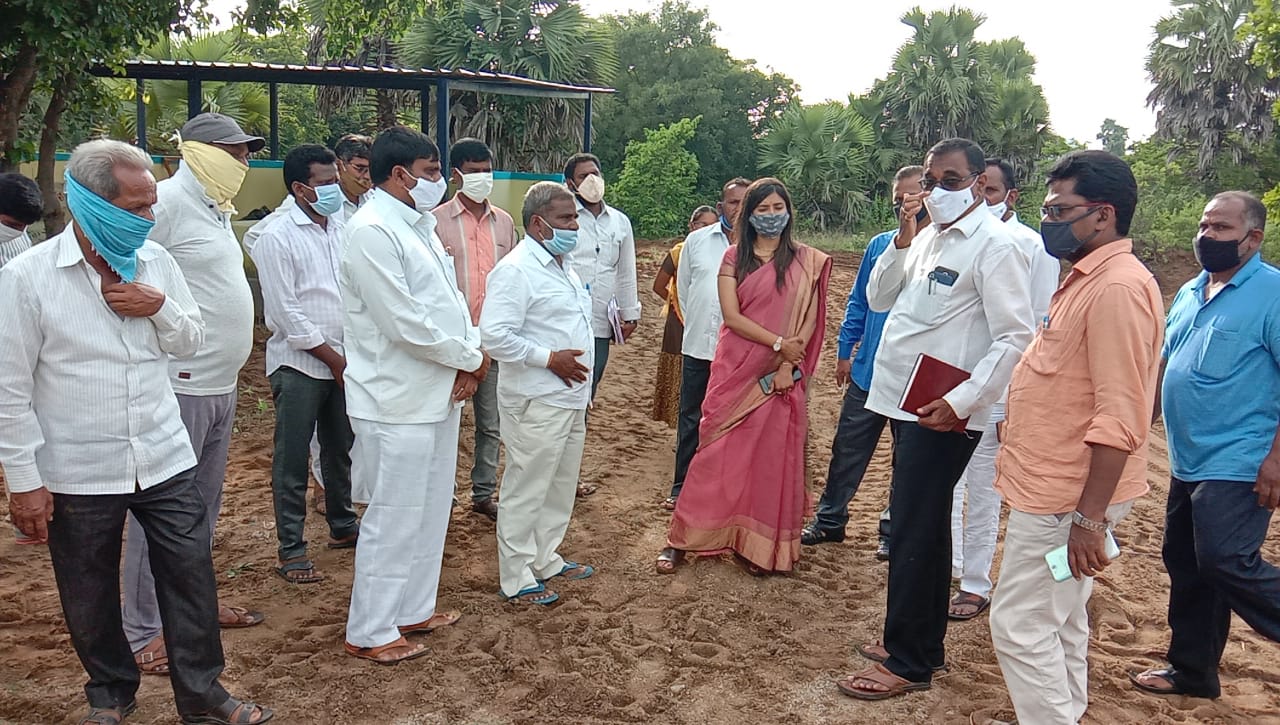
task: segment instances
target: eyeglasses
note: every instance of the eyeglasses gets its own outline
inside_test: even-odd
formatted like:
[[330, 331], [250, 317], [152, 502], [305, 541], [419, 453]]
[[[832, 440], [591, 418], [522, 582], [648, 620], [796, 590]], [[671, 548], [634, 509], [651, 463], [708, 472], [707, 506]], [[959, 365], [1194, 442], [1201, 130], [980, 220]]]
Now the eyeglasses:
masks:
[[1107, 206], [1109, 204], [1080, 204], [1076, 205], [1056, 205], [1042, 206], [1041, 209], [1042, 218], [1055, 222], [1061, 221], [1064, 213], [1074, 209], [1080, 208], [1089, 209], [1087, 213], [1078, 217], [1072, 221], [1077, 221], [1097, 209]]
[[940, 181], [936, 181], [926, 176], [921, 181], [922, 189], [927, 192], [931, 191], [936, 187], [941, 186], [944, 190], [951, 191], [957, 191], [962, 189], [967, 181], [978, 176], [980, 172], [975, 172], [963, 177], [953, 177], [945, 178]]

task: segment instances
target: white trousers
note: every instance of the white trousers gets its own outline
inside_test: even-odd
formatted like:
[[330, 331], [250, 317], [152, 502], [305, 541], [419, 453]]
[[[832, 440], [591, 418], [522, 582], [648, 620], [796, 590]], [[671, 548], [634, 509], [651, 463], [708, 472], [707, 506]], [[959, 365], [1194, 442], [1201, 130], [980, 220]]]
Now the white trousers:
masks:
[[[1093, 578], [1055, 582], [1043, 556], [1066, 543], [1072, 523], [1070, 514], [1038, 515], [1012, 510], [1008, 519], [1002, 565], [989, 619], [994, 647], [1019, 722], [1037, 725], [1076, 725], [1087, 709], [1089, 623], [1086, 605], [1093, 589]], [[1117, 522], [1132, 509], [1132, 501], [1112, 505], [1106, 512], [1109, 521]]]
[[992, 586], [990, 575], [998, 537], [1002, 498], [994, 488], [996, 458], [999, 448], [996, 421], [1004, 420], [1004, 403], [997, 403], [993, 408], [992, 417], [965, 471], [955, 486], [952, 510], [952, 576], [961, 579], [960, 590], [984, 597], [990, 593]]
[[533, 400], [517, 407], [499, 406], [501, 438], [506, 448], [506, 466], [502, 481], [496, 531], [501, 592], [506, 596], [513, 596], [560, 572], [566, 563], [557, 551], [565, 536], [573, 510], [586, 433], [585, 410], [559, 408]]
[[353, 586], [346, 633], [347, 642], [361, 648], [387, 645], [401, 636], [397, 628], [425, 621], [435, 613], [440, 572], [454, 489], [460, 417], [460, 409], [455, 409], [448, 419], [439, 423], [395, 425], [350, 418], [356, 441], [351, 452], [353, 492], [358, 488], [369, 505], [363, 517], [355, 558]]

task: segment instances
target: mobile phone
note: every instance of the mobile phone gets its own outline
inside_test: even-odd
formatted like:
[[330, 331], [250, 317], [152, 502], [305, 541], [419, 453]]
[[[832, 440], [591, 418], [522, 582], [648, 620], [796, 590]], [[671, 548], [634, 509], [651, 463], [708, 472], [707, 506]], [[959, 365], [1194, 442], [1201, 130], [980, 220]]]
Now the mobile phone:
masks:
[[[771, 390], [772, 382], [777, 371], [766, 374], [758, 380], [759, 384], [763, 392], [767, 395], [771, 394]], [[793, 370], [793, 381], [799, 381], [804, 374], [797, 368]]]
[[[1068, 546], [1064, 544], [1045, 555], [1045, 559], [1055, 582], [1063, 582], [1072, 578], [1067, 553]], [[1105, 532], [1105, 553], [1109, 560], [1113, 560], [1121, 554], [1120, 550], [1110, 530]]]

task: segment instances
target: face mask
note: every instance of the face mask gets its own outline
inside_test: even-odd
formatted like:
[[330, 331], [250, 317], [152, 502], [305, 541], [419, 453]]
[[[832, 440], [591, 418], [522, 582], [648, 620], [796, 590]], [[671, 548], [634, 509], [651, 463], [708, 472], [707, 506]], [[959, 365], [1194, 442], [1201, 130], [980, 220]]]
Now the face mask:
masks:
[[1201, 234], [1195, 240], [1194, 245], [1196, 258], [1207, 272], [1214, 273], [1223, 272], [1238, 267], [1241, 263], [1239, 247], [1243, 240], [1216, 240]]
[[440, 202], [447, 188], [447, 183], [443, 177], [434, 181], [415, 177], [409, 175], [416, 180], [415, 186], [407, 189], [414, 202], [416, 210], [420, 213], [426, 214], [433, 210]]
[[15, 229], [1, 223], [0, 224], [0, 244], [7, 243], [17, 239], [25, 234], [25, 229]]
[[317, 213], [326, 217], [330, 217], [344, 209], [344, 197], [339, 183], [334, 183], [312, 187], [317, 196], [316, 202], [308, 202], [311, 208]]
[[489, 172], [480, 172], [478, 173], [462, 174], [462, 183], [459, 192], [476, 203], [483, 203], [491, 195], [493, 187], [493, 174]]
[[577, 188], [577, 194], [585, 201], [590, 204], [594, 204], [598, 203], [603, 199], [605, 188], [605, 183], [602, 177], [598, 174], [591, 174], [585, 178]]
[[996, 218], [1003, 221], [1005, 215], [1008, 211], [1008, 193], [1006, 197], [996, 204], [992, 205], [987, 205], [987, 210]]
[[550, 253], [556, 256], [562, 256], [571, 252], [578, 246], [578, 230], [567, 230], [550, 227], [550, 223], [543, 220], [552, 230], [554, 236], [549, 240], [539, 240], [547, 250]]
[[179, 145], [183, 163], [189, 167], [208, 195], [218, 206], [221, 211], [234, 214], [236, 210], [231, 201], [239, 192], [249, 168], [223, 150], [212, 145], [193, 141], [182, 141]]
[[68, 173], [64, 173], [66, 199], [68, 207], [75, 221], [84, 233], [99, 256], [127, 283], [133, 282], [136, 275], [136, 252], [145, 242], [155, 222], [117, 207], [80, 184]]
[[[915, 216], [917, 224], [923, 222], [929, 211], [923, 206], [918, 211]], [[895, 220], [900, 219], [903, 203], [901, 202], [895, 202], [892, 207]]]
[[975, 200], [972, 186], [956, 191], [949, 191], [937, 185], [923, 203], [933, 222], [937, 224], [949, 224], [955, 221], [967, 210], [972, 206]]
[[732, 231], [733, 226], [723, 213], [719, 215], [719, 220], [724, 229]]
[[749, 218], [749, 222], [760, 236], [768, 238], [778, 238], [789, 223], [790, 217], [788, 211], [774, 214], [752, 214]]

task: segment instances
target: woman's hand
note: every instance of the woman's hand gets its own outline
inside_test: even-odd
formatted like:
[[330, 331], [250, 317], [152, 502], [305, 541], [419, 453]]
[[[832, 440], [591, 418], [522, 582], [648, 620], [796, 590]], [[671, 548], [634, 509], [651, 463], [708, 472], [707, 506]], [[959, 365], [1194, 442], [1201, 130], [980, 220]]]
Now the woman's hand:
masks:
[[794, 386], [793, 374], [794, 368], [791, 364], [784, 364], [777, 369], [772, 380], [770, 393], [775, 394], [784, 394]]
[[785, 361], [793, 365], [798, 364], [803, 360], [805, 351], [805, 345], [804, 341], [800, 336], [784, 339], [781, 348], [780, 353]]

